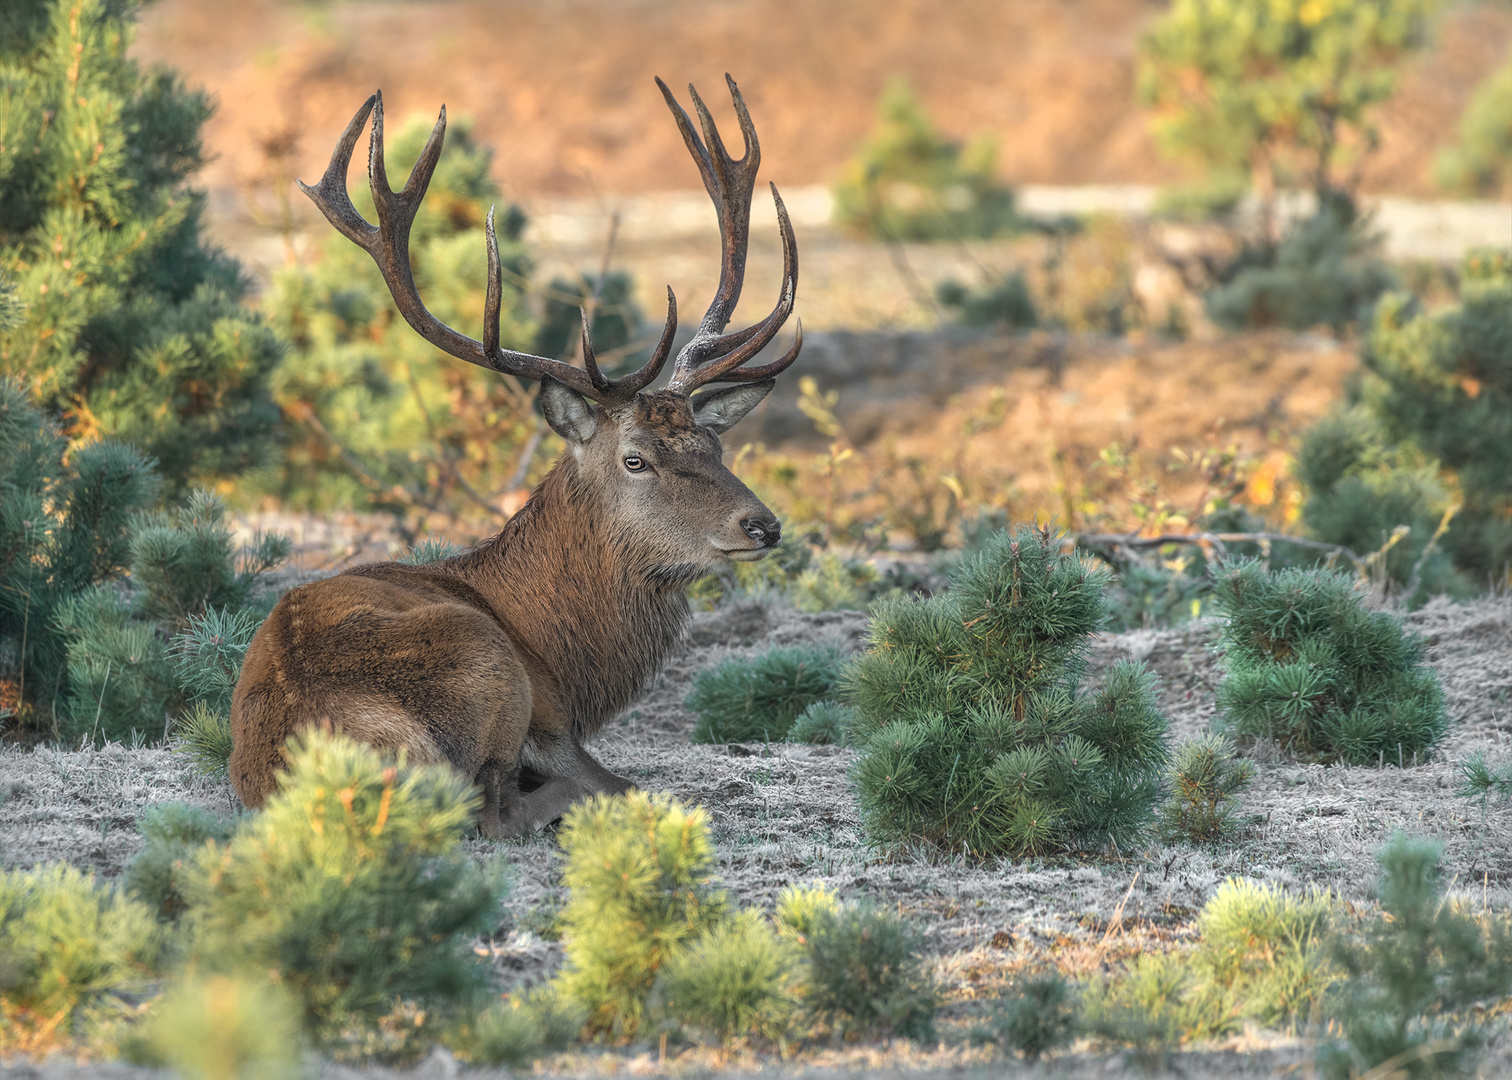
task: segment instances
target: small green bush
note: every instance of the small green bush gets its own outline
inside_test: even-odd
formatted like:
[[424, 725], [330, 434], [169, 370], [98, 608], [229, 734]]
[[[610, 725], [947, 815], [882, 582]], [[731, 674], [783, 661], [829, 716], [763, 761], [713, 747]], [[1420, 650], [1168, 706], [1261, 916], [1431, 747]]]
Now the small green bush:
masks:
[[30, 870], [0, 871], [0, 1017], [9, 1045], [44, 1054], [86, 1034], [89, 1027], [125, 1015], [131, 1008], [124, 994], [142, 992], [161, 974], [165, 940], [151, 909], [71, 866], [57, 863]]
[[[133, 448], [106, 440], [73, 449], [16, 379], [0, 378], [0, 677], [15, 679], [23, 696], [18, 708], [21, 724], [57, 737], [65, 734], [68, 685], [70, 634], [66, 613], [68, 605], [99, 582], [117, 582], [129, 564], [129, 529], [133, 514], [158, 502], [163, 486], [152, 460]], [[153, 729], [161, 731], [161, 716]]]
[[1512, 63], [1506, 63], [1479, 85], [1458, 121], [1459, 137], [1457, 144], [1440, 152], [1435, 162], [1435, 175], [1439, 185], [1459, 195], [1498, 196], [1512, 183]]
[[1118, 566], [1115, 586], [1109, 590], [1109, 618], [1106, 629], [1116, 632], [1181, 625], [1200, 614], [1203, 601], [1210, 593], [1210, 584], [1203, 576], [1191, 576], [1182, 569], [1130, 560]]
[[1228, 989], [1237, 1001], [1237, 1018], [1253, 1020], [1269, 1028], [1307, 1023], [1311, 1013], [1338, 978], [1338, 972], [1329, 961], [1328, 950], [1334, 903], [1329, 893], [1313, 890], [1299, 897], [1286, 894], [1279, 887], [1230, 878], [1210, 898], [1197, 919], [1201, 941], [1196, 958], [1198, 968], [1216, 985]]
[[778, 898], [775, 915], [779, 928], [792, 932], [804, 938], [812, 933], [817, 919], [823, 914], [833, 914], [839, 910], [840, 902], [836, 892], [818, 881], [808, 886], [792, 885], [785, 888]]
[[1208, 733], [1180, 744], [1174, 755], [1170, 775], [1172, 795], [1160, 812], [1161, 833], [1165, 839], [1205, 844], [1230, 838], [1236, 830], [1234, 815], [1237, 808], [1236, 796], [1252, 779], [1254, 771], [1250, 763], [1237, 759], [1232, 742], [1220, 735]]
[[1297, 474], [1305, 490], [1302, 521], [1314, 538], [1341, 545], [1363, 556], [1384, 548], [1400, 525], [1410, 530], [1386, 551], [1380, 576], [1400, 589], [1416, 576], [1419, 583], [1409, 602], [1417, 603], [1434, 594], [1465, 591], [1464, 584], [1456, 578], [1450, 555], [1442, 546], [1428, 548], [1449, 504], [1449, 495], [1438, 474], [1438, 465], [1411, 447], [1394, 443], [1378, 417], [1359, 404], [1326, 416], [1304, 434], [1297, 461]]
[[612, 271], [599, 283], [595, 274], [584, 274], [576, 281], [555, 277], [546, 289], [540, 324], [536, 332], [533, 352], [541, 356], [575, 358], [581, 335], [581, 309], [591, 305], [593, 343], [601, 366], [610, 376], [634, 358], [637, 367], [641, 358], [629, 356], [630, 348], [642, 331], [643, 315], [634, 299], [634, 282], [630, 275], [621, 271]]
[[182, 803], [169, 802], [148, 806], [138, 820], [138, 828], [145, 841], [144, 847], [128, 866], [123, 877], [123, 887], [153, 910], [161, 921], [170, 922], [179, 918], [188, 905], [183, 893], [185, 874], [191, 872], [196, 857], [206, 840], [226, 841], [233, 831], [230, 825], [201, 808]]
[[205, 977], [187, 977], [175, 982], [156, 1005], [142, 1032], [129, 1041], [129, 1055], [140, 1063], [167, 1067], [184, 1080], [276, 1080], [303, 1075], [299, 1006], [283, 988], [264, 979], [218, 975]]
[[576, 1039], [583, 1029], [585, 1018], [583, 1010], [548, 987], [495, 1002], [457, 1025], [447, 1036], [446, 1045], [461, 1059], [475, 1066], [506, 1066], [519, 1069], [555, 1050], [563, 1049]]
[[953, 278], [936, 287], [936, 299], [945, 308], [952, 310], [962, 325], [973, 327], [993, 327], [1007, 329], [1029, 329], [1038, 325], [1038, 317], [1028, 285], [1022, 273], [1016, 271], [1005, 275], [997, 282], [974, 291]]
[[843, 692], [856, 712], [850, 736], [862, 752], [855, 773], [866, 829], [874, 838], [894, 841], [921, 840], [978, 857], [1131, 844], [1140, 836], [1163, 792], [1166, 757], [1166, 719], [1155, 709], [1152, 678], [1141, 666], [1123, 662], [1110, 669], [1098, 693], [1077, 692], [1091, 636], [1105, 621], [1107, 572], [1062, 551], [1062, 537], [1026, 526], [1013, 535], [1000, 534], [957, 574], [953, 588], [926, 600], [902, 599], [879, 603], [868, 631], [870, 649], [847, 668]]
[[825, 700], [812, 703], [797, 717], [788, 733], [787, 738], [789, 742], [827, 745], [845, 745], [847, 741], [847, 732], [852, 719], [851, 709], [838, 702]]
[[1512, 924], [1503, 913], [1475, 916], [1442, 894], [1438, 867], [1442, 845], [1397, 833], [1378, 855], [1382, 876], [1378, 891], [1382, 912], [1357, 939], [1341, 940], [1336, 956], [1347, 978], [1334, 1016], [1340, 1036], [1322, 1046], [1319, 1057], [1326, 1076], [1342, 1078], [1387, 1072], [1382, 1063], [1392, 1062], [1397, 1075], [1415, 1078], [1460, 1075], [1483, 1036], [1484, 1024], [1473, 1009], [1477, 1004], [1506, 996], [1512, 989]]
[[753, 1036], [780, 1038], [785, 1032], [794, 1008], [795, 975], [800, 955], [792, 944], [780, 938], [759, 912], [745, 911], [708, 930], [689, 947], [673, 956], [664, 969], [662, 999], [669, 1014], [684, 1025], [710, 1034], [726, 1045], [739, 1038]]
[[243, 660], [263, 616], [261, 610], [210, 608], [202, 615], [189, 616], [186, 627], [174, 637], [168, 649], [178, 687], [192, 702], [171, 729], [171, 750], [185, 758], [196, 773], [221, 780], [228, 775], [228, 764], [233, 745], [229, 715], [232, 695], [241, 670]]
[[1407, 294], [1393, 293], [1380, 303], [1361, 357], [1368, 371], [1360, 386], [1360, 400], [1380, 423], [1398, 452], [1436, 461], [1458, 491], [1461, 507], [1442, 540], [1460, 570], [1480, 581], [1505, 580], [1512, 567], [1512, 417], [1512, 253], [1504, 250], [1473, 252], [1461, 266], [1459, 304], [1428, 312]]
[[1359, 764], [1382, 763], [1405, 765], [1428, 754], [1447, 728], [1443, 695], [1434, 672], [1422, 663], [1424, 644], [1392, 613], [1367, 611], [1353, 581], [1344, 573], [1296, 569], [1268, 572], [1256, 561], [1233, 561], [1217, 575], [1216, 596], [1228, 616], [1222, 639], [1224, 677], [1217, 694], [1226, 729], [1241, 738], [1274, 738], [1291, 752], [1305, 757]]
[[878, 124], [833, 191], [837, 221], [885, 240], [940, 240], [988, 237], [1018, 226], [1012, 191], [995, 180], [996, 146], [983, 138], [965, 148], [940, 134], [910, 86], [897, 80], [887, 87], [880, 102]]
[[1478, 751], [1459, 766], [1460, 784], [1455, 793], [1459, 797], [1479, 800], [1483, 811], [1491, 794], [1500, 795], [1503, 800], [1512, 798], [1512, 762], [1505, 763], [1498, 767], [1489, 763], [1483, 751]]
[[752, 659], [730, 658], [694, 677], [692, 691], [685, 700], [686, 707], [700, 714], [691, 737], [694, 743], [764, 742], [785, 740], [798, 715], [812, 704], [835, 696], [841, 662], [837, 649], [809, 646], [777, 648]]
[[193, 930], [192, 954], [198, 969], [210, 975], [278, 971], [279, 983], [297, 999], [311, 1040], [337, 1054], [364, 1053], [384, 1044], [378, 1021], [410, 1003], [428, 1024], [440, 1024], [443, 1010], [467, 1001], [482, 986], [486, 971], [464, 948], [468, 937], [495, 928], [503, 880], [471, 864], [459, 843], [476, 807], [477, 793], [448, 766], [402, 767], [386, 764], [374, 749], [312, 728], [292, 753], [288, 773], [262, 813], [243, 822], [227, 845], [206, 844], [182, 882]]
[[1326, 893], [1313, 892], [1299, 898], [1288, 895], [1275, 886], [1231, 879], [1218, 889], [1198, 917], [1199, 943], [1190, 951], [1142, 954], [1114, 976], [1094, 980], [1087, 988], [1085, 1017], [1090, 1031], [1111, 1042], [1132, 1045], [1144, 1055], [1157, 1058], [1182, 1041], [1222, 1036], [1239, 1030], [1246, 1021], [1273, 1028], [1305, 1024], [1340, 976], [1329, 956], [1332, 901]]
[[1068, 1044], [1076, 1035], [1079, 1024], [1079, 994], [1075, 985], [1054, 971], [1025, 979], [1016, 989], [1014, 993], [996, 1002], [988, 1022], [973, 1031], [973, 1041], [999, 1044], [1023, 1054], [1028, 1060], [1033, 1061]]
[[646, 1025], [648, 996], [667, 962], [725, 917], [729, 902], [712, 882], [713, 852], [702, 809], [687, 809], [670, 796], [633, 791], [623, 796], [598, 796], [577, 805], [564, 816], [560, 836], [566, 859], [562, 878], [572, 895], [559, 920], [564, 929], [565, 963], [556, 985], [564, 998], [587, 1012], [586, 1033], [621, 1038], [635, 1037]]
[[[274, 598], [253, 602], [252, 591], [265, 573], [288, 556], [289, 540], [281, 535], [260, 536], [249, 549], [237, 555], [220, 498], [205, 492], [192, 492], [184, 506], [173, 513], [136, 514], [130, 525], [129, 552], [132, 592], [108, 582], [79, 592], [60, 604], [54, 621], [68, 639], [68, 698], [59, 733], [70, 740], [127, 740], [140, 737], [161, 738], [169, 727], [169, 716], [189, 700], [204, 700], [212, 710], [228, 716], [230, 693], [240, 669], [240, 658]], [[164, 649], [163, 637], [178, 632], [172, 648]]]
[[841, 1039], [906, 1037], [921, 1041], [930, 1039], [941, 992], [920, 957], [921, 934], [888, 910], [848, 903], [832, 910], [817, 910], [805, 944], [810, 964], [805, 999], [807, 1010]]
[[1378, 240], [1366, 232], [1351, 199], [1334, 191], [1315, 215], [1296, 224], [1273, 250], [1266, 246], [1246, 252], [1232, 271], [1230, 280], [1208, 292], [1204, 302], [1213, 321], [1232, 328], [1282, 326], [1301, 330], [1324, 324], [1340, 331], [1349, 324], [1364, 322], [1371, 305], [1393, 285], [1393, 276], [1377, 254]]

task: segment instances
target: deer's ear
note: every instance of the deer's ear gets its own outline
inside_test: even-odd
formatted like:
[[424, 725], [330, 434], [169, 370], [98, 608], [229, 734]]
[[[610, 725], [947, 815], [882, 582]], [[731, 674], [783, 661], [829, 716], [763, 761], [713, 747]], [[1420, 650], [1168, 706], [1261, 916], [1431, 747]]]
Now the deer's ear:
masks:
[[736, 424], [767, 396], [775, 385], [775, 378], [699, 394], [692, 398], [691, 405], [695, 420], [700, 425], [720, 435]]
[[549, 376], [542, 376], [540, 398], [544, 418], [554, 431], [569, 443], [582, 444], [594, 435], [598, 422], [597, 411], [592, 403], [576, 391]]

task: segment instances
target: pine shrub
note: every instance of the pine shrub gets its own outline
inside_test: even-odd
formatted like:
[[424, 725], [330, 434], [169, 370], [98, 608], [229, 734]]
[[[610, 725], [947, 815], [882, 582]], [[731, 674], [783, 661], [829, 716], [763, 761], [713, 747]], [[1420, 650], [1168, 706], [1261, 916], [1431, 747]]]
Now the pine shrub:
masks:
[[1490, 796], [1496, 794], [1505, 800], [1512, 797], [1512, 763], [1504, 763], [1498, 767], [1487, 761], [1484, 751], [1478, 751], [1459, 766], [1460, 784], [1455, 793], [1459, 797], [1479, 800], [1483, 811]]
[[1120, 971], [1090, 983], [1084, 1000], [1087, 1029], [1109, 1042], [1134, 1046], [1144, 1056], [1157, 1059], [1173, 1046], [1189, 1040], [1215, 1038], [1238, 1031], [1247, 1022], [1274, 1029], [1306, 1025], [1338, 980], [1341, 972], [1328, 955], [1334, 904], [1327, 893], [1312, 892], [1300, 897], [1288, 895], [1275, 886], [1231, 879], [1218, 889], [1198, 917], [1199, 944], [1189, 951], [1141, 954]]
[[1462, 505], [1441, 541], [1461, 570], [1478, 579], [1504, 578], [1512, 564], [1512, 253], [1480, 251], [1467, 258], [1461, 270], [1459, 305], [1425, 313], [1411, 297], [1395, 293], [1382, 300], [1361, 357], [1368, 371], [1359, 391], [1363, 404], [1381, 424], [1395, 452], [1436, 461], [1458, 489]]
[[[106, 582], [76, 594], [60, 605], [54, 622], [67, 636], [67, 694], [58, 731], [65, 739], [94, 741], [166, 736], [170, 714], [190, 704], [191, 728], [198, 734], [215, 734], [214, 741], [198, 740], [203, 751], [229, 732], [229, 696], [240, 669], [240, 658], [274, 597], [254, 601], [253, 590], [264, 574], [288, 555], [289, 541], [281, 535], [260, 536], [239, 556], [234, 549], [223, 502], [211, 493], [194, 492], [176, 512], [138, 513], [130, 522], [128, 548], [132, 590]], [[220, 767], [215, 757], [201, 757], [207, 772], [216, 773]], [[179, 635], [167, 649], [162, 638], [177, 631]], [[211, 724], [205, 709], [226, 721]]]
[[840, 702], [825, 700], [812, 703], [799, 714], [788, 733], [787, 738], [789, 742], [827, 745], [845, 745], [852, 712]]
[[0, 871], [0, 1019], [9, 1049], [42, 1056], [87, 1034], [90, 1027], [124, 1015], [130, 1008], [125, 995], [142, 992], [161, 974], [165, 938], [149, 908], [67, 864], [56, 863], [29, 870]]
[[1250, 763], [1237, 758], [1233, 744], [1225, 736], [1209, 733], [1179, 744], [1174, 755], [1170, 773], [1171, 797], [1161, 809], [1160, 820], [1161, 832], [1166, 840], [1183, 840], [1195, 843], [1212, 843], [1227, 839], [1236, 832], [1237, 795], [1252, 779], [1254, 771]]
[[1403, 766], [1428, 755], [1447, 727], [1443, 695], [1434, 671], [1423, 664], [1424, 644], [1392, 613], [1367, 611], [1353, 581], [1343, 572], [1295, 569], [1267, 572], [1258, 561], [1237, 561], [1224, 566], [1217, 576], [1216, 595], [1228, 616], [1222, 638], [1224, 677], [1217, 694], [1228, 731], [1241, 738], [1270, 738], [1298, 756], [1356, 764], [1387, 763]]
[[66, 695], [70, 635], [61, 613], [93, 585], [123, 576], [129, 561], [129, 527], [133, 515], [158, 501], [162, 485], [150, 459], [131, 448], [106, 440], [68, 451], [67, 441], [14, 379], [0, 377], [0, 679], [15, 682], [22, 722], [55, 734], [61, 733], [60, 699]]
[[1459, 1075], [1485, 1033], [1477, 1005], [1512, 993], [1512, 925], [1502, 913], [1475, 916], [1443, 894], [1438, 866], [1443, 847], [1437, 843], [1396, 834], [1377, 856], [1382, 872], [1378, 895], [1382, 910], [1357, 939], [1342, 940], [1336, 957], [1347, 977], [1333, 1027], [1343, 1035], [1324, 1045], [1319, 1056], [1326, 1076], [1343, 1078], [1388, 1073], [1385, 1062], [1392, 1062], [1393, 1075], [1417, 1078]]
[[572, 895], [560, 919], [564, 928], [565, 964], [557, 984], [564, 998], [587, 1011], [586, 1033], [632, 1039], [647, 1025], [647, 998], [666, 964], [724, 918], [729, 902], [712, 881], [714, 855], [702, 809], [687, 809], [671, 797], [634, 791], [622, 796], [598, 796], [577, 805], [564, 816], [560, 837], [566, 857], [563, 880]]
[[1459, 140], [1456, 144], [1440, 152], [1435, 162], [1435, 174], [1439, 185], [1459, 195], [1498, 196], [1512, 184], [1512, 62], [1507, 62], [1487, 77], [1476, 89], [1460, 118], [1458, 125]]
[[1129, 560], [1118, 567], [1115, 587], [1109, 590], [1109, 617], [1107, 629], [1114, 632], [1177, 626], [1198, 616], [1211, 588], [1205, 577], [1187, 574], [1184, 567], [1154, 566], [1139, 560]]
[[700, 714], [691, 736], [694, 743], [768, 742], [785, 740], [799, 714], [814, 703], [835, 697], [841, 662], [837, 649], [804, 645], [775, 649], [752, 659], [730, 658], [694, 677], [692, 690], [685, 700], [685, 707]]
[[1340, 192], [1330, 192], [1315, 215], [1296, 224], [1274, 248], [1264, 245], [1246, 251], [1230, 271], [1230, 279], [1210, 291], [1204, 299], [1209, 314], [1218, 324], [1233, 328], [1282, 326], [1301, 330], [1324, 324], [1338, 330], [1367, 319], [1371, 305], [1394, 284], [1393, 276], [1378, 254], [1379, 239], [1367, 233], [1351, 199]]
[[[1314, 538], [1341, 545], [1363, 556], [1388, 547], [1379, 573], [1398, 589], [1417, 577], [1416, 595], [1405, 599], [1415, 604], [1434, 594], [1465, 591], [1464, 583], [1456, 577], [1449, 551], [1434, 542], [1434, 534], [1449, 505], [1449, 494], [1439, 476], [1438, 464], [1411, 447], [1393, 443], [1380, 419], [1363, 406], [1355, 405], [1326, 416], [1304, 434], [1297, 461], [1297, 474], [1305, 492], [1302, 521]], [[1407, 534], [1391, 544], [1394, 531], [1401, 526], [1409, 528]]]
[[689, 948], [674, 955], [665, 966], [660, 995], [669, 1014], [687, 1027], [711, 1034], [725, 1045], [746, 1036], [782, 1037], [792, 1013], [798, 953], [790, 943], [781, 939], [759, 912], [744, 911], [704, 932]]
[[441, 1023], [444, 1011], [468, 1002], [483, 984], [485, 973], [464, 948], [469, 937], [495, 928], [503, 881], [470, 862], [459, 843], [477, 805], [473, 788], [448, 767], [387, 765], [374, 749], [312, 728], [292, 753], [288, 774], [261, 813], [244, 821], [228, 843], [205, 845], [182, 883], [192, 925], [194, 964], [205, 974], [278, 972], [279, 983], [298, 1001], [305, 1029], [315, 1043], [340, 1055], [394, 1048], [389, 1026], [401, 1021], [411, 1038]]
[[458, 1024], [446, 1035], [445, 1044], [461, 1059], [475, 1066], [507, 1066], [521, 1070], [550, 1052], [564, 1048], [576, 1040], [583, 1028], [585, 1016], [581, 1009], [548, 987], [525, 994], [510, 995], [489, 1005]]
[[186, 872], [191, 874], [197, 854], [207, 841], [225, 842], [231, 837], [232, 827], [202, 808], [182, 803], [170, 802], [148, 806], [139, 818], [138, 828], [146, 843], [128, 866], [123, 877], [123, 888], [155, 912], [160, 922], [176, 921], [188, 907], [183, 891]]
[[878, 125], [850, 164], [833, 192], [837, 221], [883, 240], [954, 240], [991, 236], [1019, 225], [1012, 192], [995, 180], [996, 147], [989, 139], [979, 139], [965, 147], [939, 133], [912, 88], [898, 80], [887, 87], [879, 103]]
[[904, 1037], [922, 1041], [932, 1037], [934, 1016], [939, 1004], [940, 990], [920, 956], [921, 934], [891, 912], [864, 904], [845, 904], [833, 909], [816, 911], [805, 945], [809, 961], [805, 1005], [810, 1014], [842, 1039]]
[[214, 975], [206, 977], [187, 976], [174, 982], [154, 1008], [141, 1033], [133, 1035], [128, 1044], [128, 1056], [140, 1063], [170, 1068], [181, 1080], [278, 1080], [304, 1075], [299, 1006], [278, 984], [263, 977]]
[[840, 906], [839, 895], [819, 881], [809, 885], [790, 885], [779, 894], [775, 914], [779, 928], [805, 938], [812, 933], [819, 916], [838, 912]]
[[1228, 990], [1237, 1001], [1237, 1016], [1271, 1028], [1307, 1023], [1316, 1005], [1321, 1002], [1340, 975], [1328, 957], [1335, 902], [1328, 893], [1314, 890], [1300, 896], [1289, 895], [1276, 886], [1231, 878], [1215, 892], [1196, 920], [1201, 939], [1195, 966], [1214, 984]]
[[210, 607], [201, 615], [190, 615], [184, 629], [174, 637], [168, 648], [178, 689], [191, 701], [188, 709], [180, 715], [171, 729], [171, 748], [188, 762], [192, 770], [206, 777], [224, 779], [228, 774], [228, 764], [233, 745], [229, 714], [231, 700], [247, 649], [264, 615], [260, 609], [234, 609]]
[[1052, 971], [1025, 979], [1012, 994], [996, 1002], [988, 1022], [973, 1031], [973, 1041], [998, 1044], [1019, 1052], [1032, 1062], [1069, 1043], [1077, 1034], [1079, 1015], [1079, 995], [1076, 986], [1059, 973]]
[[1008, 329], [1013, 330], [1034, 328], [1039, 322], [1028, 285], [1022, 273], [1015, 271], [1004, 276], [998, 281], [975, 291], [952, 278], [936, 287], [936, 299], [944, 307], [954, 312], [957, 320], [964, 326]]
[[182, 629], [192, 617], [203, 617], [212, 607], [238, 609], [250, 603], [253, 589], [260, 577], [289, 557], [290, 539], [280, 534], [259, 535], [240, 555], [235, 554], [224, 502], [212, 492], [192, 491], [183, 504], [169, 511], [140, 515], [132, 524], [130, 543], [132, 582], [140, 594], [139, 605], [144, 616]]
[[1137, 663], [1117, 663], [1096, 693], [1078, 693], [1091, 636], [1105, 620], [1107, 572], [1062, 551], [1062, 539], [1046, 530], [1024, 527], [1012, 536], [1001, 534], [958, 572], [951, 590], [927, 599], [898, 599], [877, 605], [869, 631], [870, 649], [847, 669], [844, 691], [856, 713], [851, 735], [862, 754], [854, 772], [867, 831], [878, 840], [921, 840], [981, 857], [1132, 844], [1143, 831], [1164, 788], [1167, 720], [1155, 709], [1152, 676]]
[[238, 263], [206, 244], [200, 229], [205, 195], [185, 186], [205, 161], [200, 131], [213, 110], [208, 94], [190, 90], [166, 67], [145, 71], [129, 57], [135, 4], [101, 0], [7, 0], [0, 52], [4, 82], [0, 145], [0, 272], [12, 275], [24, 307], [12, 326], [0, 328], [0, 374], [18, 375], [32, 397], [51, 412], [73, 417], [67, 435], [82, 447], [101, 435], [133, 444], [156, 460], [172, 491], [236, 475], [266, 459], [279, 417], [268, 390], [269, 374], [282, 353], [273, 330], [241, 304], [250, 284]]

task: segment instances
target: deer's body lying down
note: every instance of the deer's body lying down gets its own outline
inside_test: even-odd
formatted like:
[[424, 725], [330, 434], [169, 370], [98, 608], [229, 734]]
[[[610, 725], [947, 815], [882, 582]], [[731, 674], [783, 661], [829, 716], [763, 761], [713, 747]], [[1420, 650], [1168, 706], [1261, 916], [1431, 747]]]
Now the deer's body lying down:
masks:
[[[381, 102], [376, 102], [370, 171], [381, 228], [363, 222], [344, 193], [346, 164], [374, 99], [353, 119], [320, 186], [307, 190], [339, 229], [374, 255], [406, 319], [427, 338], [458, 357], [510, 374], [540, 378], [542, 413], [569, 449], [501, 533], [466, 554], [431, 565], [369, 564], [293, 590], [280, 601], [249, 647], [232, 705], [231, 779], [245, 804], [259, 807], [276, 784], [286, 740], [308, 725], [326, 725], [413, 762], [446, 762], [483, 786], [482, 832], [490, 836], [522, 834], [550, 822], [583, 795], [631, 787], [590, 757], [582, 743], [634, 698], [677, 640], [688, 615], [684, 590], [693, 579], [732, 561], [762, 559], [780, 540], [780, 525], [770, 511], [723, 465], [719, 436], [768, 394], [775, 376], [796, 358], [802, 334], [785, 357], [757, 368], [742, 366], [773, 338], [792, 307], [797, 265], [790, 224], [777, 200], [786, 260], [783, 294], [771, 316], [747, 330], [720, 336], [741, 291], [752, 185], [760, 153], [743, 102], [730, 82], [748, 151], [739, 162], [729, 159], [702, 102], [694, 95], [709, 147], [699, 141], [687, 116], [662, 86], [719, 212], [724, 252], [719, 290], [694, 339], [680, 352], [667, 390], [646, 391], [669, 353], [676, 318], [673, 301], [660, 345], [644, 369], [613, 382], [598, 372], [585, 326], [583, 368], [498, 347], [499, 267], [489, 214], [490, 284], [484, 343], [473, 342], [433, 319], [418, 298], [408, 266], [406, 233], [439, 154], [445, 113], [403, 192], [390, 193], [383, 171]], [[689, 397], [692, 389], [715, 380], [744, 384]]]

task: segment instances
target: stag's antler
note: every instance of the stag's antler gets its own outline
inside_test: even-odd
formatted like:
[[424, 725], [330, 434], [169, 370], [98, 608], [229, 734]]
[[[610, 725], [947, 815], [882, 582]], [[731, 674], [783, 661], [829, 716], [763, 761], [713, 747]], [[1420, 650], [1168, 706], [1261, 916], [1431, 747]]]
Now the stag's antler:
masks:
[[718, 288], [694, 338], [679, 351], [669, 389], [687, 392], [707, 383], [756, 381], [774, 377], [796, 360], [802, 345], [801, 321], [793, 345], [781, 359], [752, 369], [741, 367], [772, 341], [794, 307], [798, 275], [798, 260], [791, 222], [775, 185], [771, 185], [784, 252], [783, 283], [778, 303], [767, 318], [741, 331], [721, 336], [735, 308], [742, 288], [749, 237], [750, 206], [760, 157], [759, 141], [742, 96], [732, 76], [725, 75], [742, 132], [745, 153], [738, 161], [730, 157], [705, 104], [690, 83], [689, 90], [705, 136], [701, 141], [688, 115], [659, 77], [656, 81], [693, 157], [718, 215], [721, 236], [722, 262]]
[[[548, 376], [607, 406], [629, 400], [658, 376], [668, 357], [677, 326], [676, 301], [669, 287], [667, 319], [661, 337], [646, 366], [617, 380], [610, 380], [598, 369], [584, 310], [582, 337], [584, 367], [499, 347], [502, 276], [492, 208], [485, 226], [489, 269], [482, 342], [476, 341], [441, 322], [427, 310], [418, 293], [409, 259], [409, 231], [440, 157], [446, 123], [445, 106], [402, 191], [394, 192], [388, 184], [383, 151], [383, 105], [380, 91], [369, 98], [349, 122], [318, 185], [299, 185], [340, 233], [367, 251], [377, 264], [402, 316], [423, 338], [453, 357], [510, 375], [535, 379]], [[734, 81], [726, 75], [748, 151], [738, 163], [729, 158], [706, 108], [694, 90], [693, 97], [712, 155], [693, 131], [690, 120], [659, 78], [657, 82], [672, 109], [718, 211], [722, 242], [722, 265], [718, 290], [693, 340], [680, 351], [669, 388], [686, 394], [704, 383], [749, 381], [772, 378], [796, 359], [801, 345], [801, 324], [793, 347], [781, 360], [748, 370], [740, 367], [772, 340], [792, 309], [797, 283], [797, 256], [791, 225], [781, 200], [773, 186], [784, 249], [784, 283], [778, 305], [766, 319], [745, 330], [721, 336], [741, 292], [748, 239], [750, 202], [759, 155], [754, 128]], [[373, 226], [355, 210], [344, 183], [357, 140], [370, 114], [372, 118], [368, 176], [379, 223]]]

